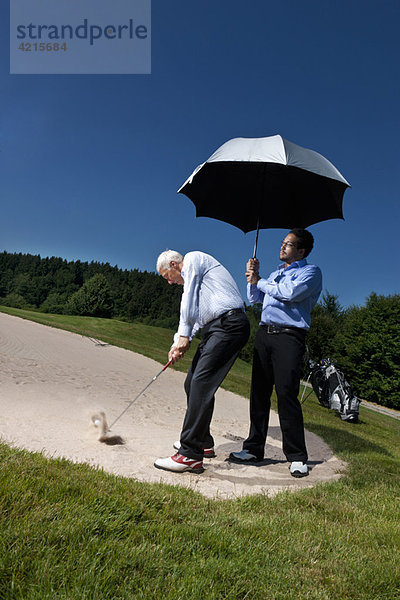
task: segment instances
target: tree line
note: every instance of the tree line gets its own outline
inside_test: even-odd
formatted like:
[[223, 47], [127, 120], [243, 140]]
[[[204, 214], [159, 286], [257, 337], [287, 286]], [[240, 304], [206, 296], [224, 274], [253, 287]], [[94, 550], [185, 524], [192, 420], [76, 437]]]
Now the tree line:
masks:
[[336, 361], [343, 370], [356, 395], [363, 399], [389, 407], [400, 409], [400, 294], [385, 296], [372, 293], [368, 297], [364, 306], [355, 306], [345, 309], [341, 306], [336, 295], [325, 292], [321, 301], [312, 311], [312, 320], [307, 342], [311, 358], [318, 362], [323, 358], [330, 358]]
[[[136, 270], [123, 270], [108, 263], [72, 261], [54, 257], [42, 258], [38, 255], [8, 253], [4, 251], [0, 256], [0, 304], [20, 308], [36, 309], [45, 312], [114, 318], [174, 329], [178, 326], [180, 300], [182, 290], [181, 286], [171, 286], [161, 277], [155, 273]], [[317, 362], [326, 357], [336, 361], [344, 371], [355, 393], [360, 397], [386, 406], [400, 409], [400, 295], [384, 296], [371, 293], [364, 306], [353, 306], [345, 310], [340, 304], [336, 295], [325, 292], [319, 304], [313, 309], [311, 327], [307, 340], [310, 357]], [[261, 306], [246, 306], [251, 326], [250, 339], [240, 355], [242, 359], [251, 362], [254, 337], [260, 318]]]
[[108, 263], [71, 261], [56, 257], [42, 258], [38, 255], [22, 254], [2, 252], [0, 256], [0, 303], [7, 306], [36, 309], [43, 312], [116, 318], [131, 321], [139, 320], [145, 323], [173, 329], [177, 326], [181, 292], [176, 286], [169, 286], [165, 280], [154, 273], [136, 270], [123, 270]]

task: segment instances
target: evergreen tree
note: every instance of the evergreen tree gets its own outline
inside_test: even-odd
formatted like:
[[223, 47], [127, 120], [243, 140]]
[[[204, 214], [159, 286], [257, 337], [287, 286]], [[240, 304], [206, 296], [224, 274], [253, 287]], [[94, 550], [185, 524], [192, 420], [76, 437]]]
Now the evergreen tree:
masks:
[[340, 304], [338, 300], [338, 295], [332, 294], [326, 290], [322, 296], [321, 305], [325, 313], [332, 317], [335, 322], [339, 324], [343, 317], [344, 313], [344, 309]]
[[83, 285], [70, 299], [67, 305], [67, 309], [70, 313], [79, 315], [103, 317], [110, 317], [112, 312], [113, 304], [111, 289], [109, 284], [103, 274], [98, 273], [86, 282]]
[[356, 394], [361, 398], [387, 406], [400, 409], [400, 294], [389, 296], [384, 296], [373, 293], [368, 297], [365, 307], [354, 307], [346, 313], [342, 330], [335, 338], [336, 353], [340, 357], [339, 361], [345, 372]]
[[253, 358], [254, 341], [256, 333], [258, 329], [261, 318], [262, 304], [255, 304], [246, 306], [246, 313], [249, 320], [250, 326], [250, 335], [248, 341], [240, 352], [239, 357], [246, 362], [251, 363]]
[[314, 361], [318, 362], [325, 358], [336, 358], [337, 347], [335, 343], [335, 340], [343, 325], [345, 313], [338, 300], [338, 296], [330, 293], [327, 290], [323, 295], [320, 303], [315, 306], [311, 314], [311, 324], [307, 340], [307, 344], [310, 356]]

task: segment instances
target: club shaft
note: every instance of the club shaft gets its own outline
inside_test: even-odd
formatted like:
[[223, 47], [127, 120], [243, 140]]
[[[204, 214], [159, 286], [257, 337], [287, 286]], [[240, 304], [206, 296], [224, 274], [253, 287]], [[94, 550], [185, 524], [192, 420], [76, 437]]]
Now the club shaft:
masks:
[[148, 388], [170, 365], [172, 362], [170, 359], [164, 366], [151, 380], [140, 392], [128, 405], [113, 422], [109, 427], [109, 430], [113, 429], [112, 428], [116, 423], [127, 411], [135, 402]]

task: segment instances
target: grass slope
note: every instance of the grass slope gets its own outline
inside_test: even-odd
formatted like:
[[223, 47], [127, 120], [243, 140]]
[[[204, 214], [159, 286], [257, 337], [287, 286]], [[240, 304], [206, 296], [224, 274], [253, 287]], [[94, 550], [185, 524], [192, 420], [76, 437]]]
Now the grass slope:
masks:
[[[74, 465], [65, 460], [49, 460], [40, 455], [14, 449], [0, 443], [0, 598], [28, 600], [116, 600], [129, 599], [196, 600], [329, 600], [346, 599], [395, 600], [400, 598], [400, 421], [361, 408], [359, 425], [346, 424], [311, 398], [304, 404], [305, 426], [323, 437], [338, 455], [349, 463], [348, 475], [341, 480], [294, 493], [283, 493], [271, 499], [260, 495], [229, 501], [214, 501], [182, 488], [142, 483], [111, 476], [84, 465]], [[9, 313], [89, 335], [142, 353], [163, 363], [171, 340], [171, 331], [107, 320], [39, 314], [7, 309]], [[238, 364], [228, 385], [248, 392], [249, 366]]]

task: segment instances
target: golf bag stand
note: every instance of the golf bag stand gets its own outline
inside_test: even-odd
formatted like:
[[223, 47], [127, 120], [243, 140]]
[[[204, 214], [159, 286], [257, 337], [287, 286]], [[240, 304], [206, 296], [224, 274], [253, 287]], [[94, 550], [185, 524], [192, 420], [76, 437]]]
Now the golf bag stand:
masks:
[[321, 405], [332, 410], [337, 410], [342, 420], [354, 423], [358, 421], [360, 400], [354, 395], [349, 384], [346, 379], [344, 374], [337, 364], [330, 359], [322, 359], [319, 364], [309, 359], [310, 376], [312, 387]]

